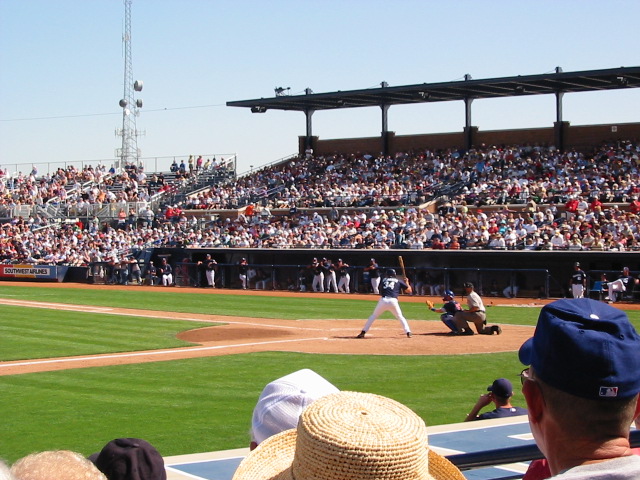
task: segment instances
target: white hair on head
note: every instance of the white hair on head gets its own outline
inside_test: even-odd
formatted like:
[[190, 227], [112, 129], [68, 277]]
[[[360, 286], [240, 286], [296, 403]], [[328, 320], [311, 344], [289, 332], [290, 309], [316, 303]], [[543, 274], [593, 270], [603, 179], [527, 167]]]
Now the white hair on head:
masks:
[[15, 477], [12, 475], [8, 466], [4, 461], [0, 460], [0, 480], [15, 480]]

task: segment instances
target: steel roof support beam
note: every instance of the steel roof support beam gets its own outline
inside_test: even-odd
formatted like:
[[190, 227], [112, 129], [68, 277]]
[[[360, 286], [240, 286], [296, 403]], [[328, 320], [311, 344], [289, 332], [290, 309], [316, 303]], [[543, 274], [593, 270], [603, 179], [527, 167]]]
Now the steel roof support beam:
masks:
[[564, 151], [565, 140], [565, 133], [568, 126], [568, 122], [563, 121], [563, 101], [564, 92], [559, 91], [555, 93], [556, 107], [556, 120], [554, 123], [554, 134], [556, 146], [560, 151]]
[[471, 106], [474, 99], [470, 97], [465, 97], [464, 101], [465, 105], [465, 120], [464, 135], [465, 149], [468, 150], [473, 146], [474, 140], [473, 130], [471, 116], [472, 118], [471, 110]]
[[[382, 151], [385, 156], [389, 153], [388, 128], [388, 112], [390, 105], [385, 103], [384, 103], [379, 106], [381, 107], [382, 123], [381, 138], [382, 142]], [[388, 88], [388, 82], [384, 81], [380, 83], [382, 88]]]
[[305, 149], [312, 148], [312, 117], [315, 110], [311, 109], [305, 109], [306, 125]]
[[[309, 107], [304, 109], [306, 120], [306, 129], [305, 146], [305, 150], [313, 148], [312, 143], [312, 117], [315, 109]], [[305, 88], [305, 95], [312, 95], [313, 91], [309, 88]]]
[[559, 123], [563, 121], [563, 104], [562, 99], [563, 101], [564, 92], [556, 92], [555, 96], [556, 98], [556, 123], [557, 121]]
[[381, 133], [382, 143], [382, 151], [385, 156], [389, 153], [389, 142], [388, 138], [389, 134], [388, 125], [388, 112], [390, 105], [383, 104], [381, 105], [382, 117], [382, 129]]

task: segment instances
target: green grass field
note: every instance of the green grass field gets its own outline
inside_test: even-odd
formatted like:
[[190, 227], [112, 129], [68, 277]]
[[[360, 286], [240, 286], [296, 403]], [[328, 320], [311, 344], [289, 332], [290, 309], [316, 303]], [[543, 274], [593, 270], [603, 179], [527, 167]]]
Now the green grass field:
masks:
[[[375, 392], [398, 400], [416, 411], [431, 425], [459, 422], [495, 377], [508, 377], [516, 386], [521, 368], [515, 353], [449, 356], [380, 356], [320, 355], [270, 352], [7, 376], [0, 376], [0, 415], [3, 427], [0, 437], [0, 457], [10, 462], [33, 451], [60, 448], [75, 450], [88, 455], [115, 437], [138, 437], [148, 439], [165, 456], [248, 446], [251, 411], [265, 383], [300, 368], [312, 368], [342, 389]], [[97, 314], [83, 312], [82, 305], [114, 306], [155, 310], [244, 316], [264, 318], [353, 318], [355, 331], [371, 310], [373, 301], [263, 297], [183, 293], [175, 289], [141, 294], [135, 291], [60, 289], [36, 287], [5, 287], [0, 284], [0, 298], [60, 302], [80, 305], [75, 313], [0, 305], [0, 360], [22, 359], [178, 347], [188, 344], [174, 338], [178, 332], [202, 326], [192, 322]], [[539, 309], [533, 308], [491, 307], [489, 315], [493, 323], [535, 325]], [[408, 319], [414, 321], [426, 318], [424, 305], [403, 303], [403, 310]], [[640, 311], [628, 313], [637, 328], [640, 322]], [[517, 387], [514, 404], [523, 405], [524, 401]]]

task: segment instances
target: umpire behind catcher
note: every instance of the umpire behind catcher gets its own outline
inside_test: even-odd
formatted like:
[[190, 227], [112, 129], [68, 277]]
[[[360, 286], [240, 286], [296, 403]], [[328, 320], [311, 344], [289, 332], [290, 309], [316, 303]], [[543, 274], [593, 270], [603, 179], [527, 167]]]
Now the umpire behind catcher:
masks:
[[469, 282], [463, 283], [467, 297], [468, 310], [457, 311], [454, 317], [454, 322], [458, 330], [457, 335], [475, 335], [469, 326], [469, 322], [473, 322], [478, 334], [482, 334], [491, 335], [495, 332], [500, 335], [501, 331], [499, 326], [486, 327], [486, 318], [485, 307], [479, 294], [475, 292], [473, 283]]

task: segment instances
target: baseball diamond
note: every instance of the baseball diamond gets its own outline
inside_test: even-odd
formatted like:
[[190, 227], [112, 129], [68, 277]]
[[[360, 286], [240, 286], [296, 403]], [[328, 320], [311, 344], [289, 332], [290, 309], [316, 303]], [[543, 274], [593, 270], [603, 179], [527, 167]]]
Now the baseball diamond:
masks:
[[[40, 371], [127, 364], [264, 351], [349, 354], [402, 355], [429, 355], [482, 353], [515, 351], [532, 333], [534, 327], [508, 325], [500, 336], [473, 336], [462, 339], [450, 338], [440, 322], [416, 322], [410, 342], [398, 327], [397, 320], [387, 318], [377, 320], [375, 329], [368, 335], [366, 342], [354, 341], [354, 327], [358, 328], [358, 322], [336, 318], [324, 320], [281, 320], [172, 312], [144, 311], [114, 307], [109, 308], [99, 307], [92, 309], [83, 306], [83, 310], [118, 315], [150, 316], [155, 318], [184, 319], [202, 323], [224, 322], [222, 326], [206, 326], [187, 331], [179, 335], [180, 339], [199, 344], [200, 346], [141, 352], [132, 352], [60, 359], [39, 359], [0, 363], [0, 376]], [[255, 296], [345, 299], [345, 295], [330, 293], [306, 293], [279, 291], [205, 290], [180, 286], [180, 291], [208, 295], [250, 295]], [[98, 289], [125, 290], [131, 287], [114, 285], [109, 286], [71, 283], [37, 283], [38, 287], [61, 289], [68, 288], [92, 290]], [[539, 307], [553, 300], [534, 300], [527, 298], [499, 298], [490, 300], [489, 305], [503, 305]], [[59, 309], [77, 310], [76, 306], [0, 298], [0, 304]], [[402, 296], [402, 303], [424, 303], [425, 297]], [[353, 294], [348, 299], [377, 300], [378, 296]], [[157, 287], [137, 286], [136, 291], [156, 291]], [[624, 304], [626, 310], [640, 310], [640, 304]], [[24, 282], [2, 282], [0, 285], [26, 286]], [[432, 298], [436, 304], [442, 301], [438, 298]]]
[[[374, 330], [368, 335], [366, 342], [354, 341], [354, 328], [358, 328], [358, 323], [351, 320], [332, 319], [328, 328], [326, 320], [305, 320], [301, 326], [301, 320], [282, 320], [205, 315], [200, 315], [189, 313], [146, 311], [119, 308], [115, 306], [109, 309], [99, 308], [99, 312], [120, 315], [152, 316], [156, 318], [187, 319], [196, 322], [225, 322], [222, 326], [201, 327], [179, 334], [181, 339], [201, 345], [200, 347], [189, 347], [160, 351], [99, 355], [81, 358], [63, 359], [41, 359], [26, 361], [0, 362], [0, 376], [42, 371], [171, 360], [176, 359], [265, 351], [284, 351], [314, 353], [399, 355], [422, 355], [501, 352], [515, 351], [532, 333], [532, 326], [508, 326], [500, 337], [478, 336], [465, 338], [464, 342], [448, 337], [440, 322], [421, 322], [413, 329], [413, 338], [409, 342], [395, 319], [378, 319]], [[301, 293], [261, 291], [248, 293], [241, 290], [206, 290], [180, 287], [180, 292], [191, 292], [203, 295], [257, 295], [264, 296], [344, 299], [345, 295], [329, 293]], [[108, 286], [70, 283], [55, 284], [39, 282], [38, 287], [125, 290], [130, 287], [112, 285]], [[513, 305], [542, 306], [547, 300], [507, 299], [496, 299], [502, 305]], [[7, 305], [36, 306], [41, 302], [14, 300], [3, 298], [0, 303]], [[77, 310], [67, 305], [46, 303], [40, 305], [44, 308]], [[424, 303], [424, 297], [403, 296], [402, 302], [413, 303]], [[355, 294], [348, 297], [374, 301], [375, 296]], [[142, 286], [134, 288], [140, 291], [155, 291], [157, 287]], [[26, 285], [20, 282], [2, 282], [0, 285]], [[640, 305], [627, 305], [632, 309]]]

